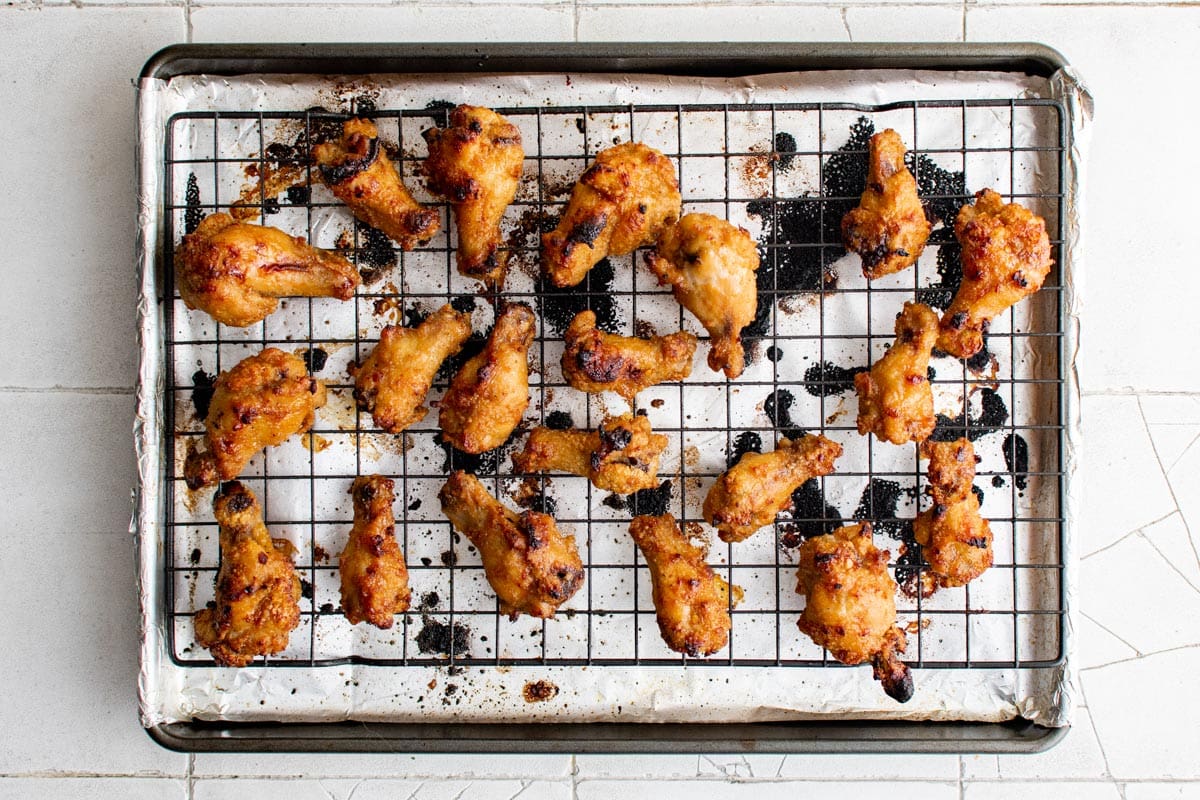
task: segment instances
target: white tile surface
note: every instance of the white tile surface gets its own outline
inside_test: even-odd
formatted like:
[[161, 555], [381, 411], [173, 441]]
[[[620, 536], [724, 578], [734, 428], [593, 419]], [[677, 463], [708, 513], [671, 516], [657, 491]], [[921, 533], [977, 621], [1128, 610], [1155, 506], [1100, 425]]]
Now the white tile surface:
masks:
[[1181, 514], [1176, 513], [1143, 529], [1142, 533], [1174, 569], [1178, 571], [1194, 588], [1200, 591], [1200, 558], [1196, 542]]
[[862, 7], [848, 6], [843, 11], [851, 41], [872, 42], [944, 41], [959, 41], [963, 40], [964, 14], [962, 7], [957, 5], [898, 5], [883, 12], [879, 7]]
[[1110, 631], [1106, 630], [1089, 616], [1086, 610], [1078, 618], [1076, 627], [1078, 664], [1080, 669], [1087, 669], [1138, 656], [1137, 651], [1127, 643], [1122, 641]]
[[849, 34], [840, 9], [826, 6], [790, 7], [781, 5], [749, 6], [723, 4], [707, 6], [703, 15], [683, 5], [638, 6], [632, 15], [629, 9], [607, 6], [584, 6], [579, 9], [579, 39], [586, 41], [650, 41], [661, 40], [665, 31], [686, 30], [688, 38], [697, 41], [761, 41], [764, 31], [771, 31], [771, 38], [780, 40], [849, 41]]
[[615, 797], [645, 797], [657, 800], [694, 800], [698, 797], [718, 797], [724, 800], [795, 800], [799, 797], [809, 800], [843, 800], [849, 796], [857, 800], [894, 800], [899, 797], [933, 800], [948, 800], [960, 797], [956, 783], [903, 782], [802, 782], [794, 781], [772, 782], [725, 783], [714, 786], [712, 782], [683, 781], [667, 782], [584, 780], [577, 785], [577, 800], [608, 800]]
[[1022, 783], [1007, 782], [1003, 783], [965, 783], [963, 796], [964, 800], [1003, 800], [1018, 796], [1024, 800], [1120, 800], [1121, 796], [1115, 784], [1095, 782], [1088, 783], [1078, 782]]
[[1125, 800], [1181, 800], [1187, 798], [1193, 799], [1200, 797], [1200, 785], [1181, 783], [1128, 783], [1123, 785], [1123, 792]]
[[848, 756], [815, 756], [793, 755], [786, 758], [779, 771], [780, 777], [853, 780], [873, 780], [914, 778], [948, 780], [957, 779], [959, 771], [958, 757], [946, 755], [870, 755]]
[[185, 781], [177, 779], [139, 778], [0, 778], [0, 800], [94, 800], [98, 798], [120, 798], [124, 800], [184, 800], [187, 796], [187, 786]]
[[1085, 708], [1078, 708], [1069, 731], [1064, 740], [1047, 752], [1033, 755], [1014, 755], [997, 757], [1000, 776], [1007, 780], [1038, 779], [1053, 779], [1099, 780], [1108, 778], [1107, 769], [1097, 736], [1093, 727], [1089, 711]]
[[465, 778], [567, 778], [570, 774], [570, 757], [547, 755], [342, 755], [336, 758], [318, 758], [297, 754], [196, 754], [194, 771], [197, 776], [357, 777], [392, 776], [411, 778], [442, 778], [450, 776]]
[[468, 797], [475, 800], [565, 800], [571, 797], [571, 784], [566, 782], [499, 780], [399, 780], [305, 779], [281, 781], [234, 779], [200, 779], [195, 782], [193, 800], [245, 800], [248, 796], [260, 800], [396, 800], [455, 800]]

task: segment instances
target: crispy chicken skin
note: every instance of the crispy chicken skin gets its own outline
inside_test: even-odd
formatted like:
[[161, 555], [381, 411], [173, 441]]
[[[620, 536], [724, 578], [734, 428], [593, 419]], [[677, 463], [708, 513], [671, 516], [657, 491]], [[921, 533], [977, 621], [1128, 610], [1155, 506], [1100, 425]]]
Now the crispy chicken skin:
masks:
[[394, 481], [380, 476], [357, 476], [350, 490], [353, 499], [354, 521], [346, 546], [338, 558], [341, 581], [341, 602], [347, 620], [353, 625], [365, 621], [381, 629], [392, 628], [395, 614], [405, 612], [409, 607], [411, 596], [408, 573], [400, 547], [396, 539], [392, 506], [394, 498]]
[[895, 583], [886, 570], [890, 552], [878, 550], [873, 544], [871, 524], [864, 522], [805, 540], [800, 546], [797, 592], [806, 596], [806, 606], [798, 623], [799, 629], [843, 664], [854, 665], [871, 660], [876, 678], [890, 697], [904, 704], [913, 696], [913, 685], [909, 669], [899, 658], [907, 643], [904, 631], [896, 625]]
[[568, 384], [581, 391], [592, 393], [614, 391], [630, 402], [637, 393], [650, 386], [667, 381], [682, 380], [691, 374], [692, 361], [697, 345], [697, 338], [690, 333], [681, 331], [673, 334], [647, 339], [610, 334], [597, 328], [595, 312], [587, 310], [576, 315], [564, 335], [566, 346], [562, 359], [562, 371]]
[[773, 522], [777, 514], [789, 506], [793, 492], [809, 479], [830, 474], [834, 468], [834, 461], [843, 454], [841, 445], [820, 435], [807, 435], [795, 441], [781, 439], [776, 450], [766, 454], [746, 452], [736, 464], [719, 477], [706, 496], [703, 505], [703, 516], [707, 522], [717, 528], [721, 539], [726, 542], [741, 542], [762, 527]]
[[326, 403], [326, 391], [323, 382], [309, 376], [304, 361], [296, 355], [268, 347], [256, 355], [248, 357], [217, 377], [205, 424], [207, 451], [193, 450], [186, 459], [184, 472], [187, 486], [193, 490], [236, 478], [254, 455], [265, 447], [279, 445], [294, 434], [307, 432], [315, 422], [315, 410]]
[[454, 212], [458, 234], [457, 265], [460, 274], [483, 281], [489, 289], [499, 289], [504, 281], [507, 254], [499, 251], [501, 242], [500, 223], [506, 208], [514, 199], [522, 172], [524, 154], [520, 131], [504, 117], [487, 108], [461, 105], [450, 114], [449, 127], [428, 129], [422, 133], [428, 145], [429, 156], [424, 165], [430, 189], [448, 200]]
[[536, 319], [532, 310], [525, 304], [515, 303], [504, 306], [482, 351], [464, 364], [452, 381], [440, 405], [439, 422], [444, 439], [463, 452], [477, 454], [499, 447], [513, 433], [529, 403], [528, 352], [535, 335]]
[[659, 516], [635, 516], [630, 525], [630, 534], [649, 566], [658, 623], [663, 639], [672, 650], [694, 657], [708, 656], [726, 647], [732, 625], [729, 608], [741, 602], [743, 592], [739, 586], [731, 586], [706, 563], [707, 549], [695, 545], [682, 533], [673, 516], [667, 514]]
[[470, 315], [455, 310], [447, 303], [414, 329], [391, 324], [383, 329], [379, 343], [354, 371], [355, 385], [354, 395], [360, 408], [371, 413], [376, 425], [384, 431], [395, 434], [422, 420], [428, 409], [421, 405], [429, 391], [438, 370], [445, 359], [461, 350], [471, 333]]
[[222, 484], [214, 499], [214, 513], [219, 526], [220, 564], [216, 578], [215, 599], [208, 607], [197, 612], [194, 619], [196, 642], [209, 650], [217, 664], [236, 667], [247, 666], [255, 657], [277, 653], [287, 647], [289, 634], [299, 624], [301, 584], [292, 561], [293, 547], [287, 540], [271, 538], [263, 521], [262, 510], [256, 497], [238, 481]]
[[338, 199], [345, 203], [358, 219], [382, 231], [405, 251], [434, 237], [440, 226], [438, 210], [420, 206], [402, 183], [401, 178], [378, 138], [378, 132], [375, 124], [363, 118], [345, 121], [341, 139], [335, 142], [323, 142], [313, 147], [312, 156], [323, 181]]
[[712, 370], [724, 372], [731, 379], [739, 377], [745, 366], [744, 349], [741, 340], [741, 330], [753, 321], [757, 310], [756, 271], [760, 264], [757, 246], [746, 230], [710, 214], [694, 213], [683, 216], [676, 225], [667, 228], [661, 236], [656, 251], [647, 258], [648, 266], [662, 284], [670, 284], [677, 301], [694, 314], [709, 333], [712, 340], [707, 362]]
[[854, 384], [859, 400], [857, 420], [857, 431], [864, 436], [871, 432], [880, 439], [897, 445], [926, 439], [933, 431], [936, 423], [932, 388], [928, 379], [928, 369], [933, 347], [937, 338], [937, 315], [927, 306], [909, 301], [898, 316], [895, 325], [896, 339], [892, 347], [866, 372], [855, 375]]
[[501, 612], [514, 619], [521, 614], [542, 618], [553, 617], [558, 607], [572, 596], [584, 582], [584, 569], [573, 537], [559, 533], [552, 516], [527, 510], [518, 515], [498, 502], [473, 475], [456, 470], [439, 493], [442, 509], [456, 530], [465, 535], [479, 551], [487, 579], [499, 598]]
[[673, 163], [659, 151], [640, 143], [628, 142], [602, 150], [577, 182], [557, 229], [542, 236], [542, 268], [555, 286], [562, 288], [579, 284], [596, 263], [609, 255], [624, 255], [643, 245], [653, 243], [665, 228], [680, 217], [681, 198]]
[[914, 538], [920, 545], [938, 584], [943, 587], [962, 586], [979, 576], [993, 564], [992, 535], [988, 521], [980, 517], [980, 503], [972, 488], [977, 460], [972, 444], [966, 437], [950, 442], [925, 441], [920, 448], [922, 456], [930, 459], [928, 491], [934, 501], [932, 507], [918, 515], [914, 522]]
[[291, 296], [351, 298], [362, 279], [354, 266], [340, 255], [313, 247], [302, 237], [293, 237], [276, 228], [237, 222], [227, 213], [214, 213], [204, 218], [193, 232], [184, 236], [174, 259], [177, 289], [188, 308], [203, 310], [220, 323], [237, 327], [244, 327], [261, 321], [278, 308], [278, 298]]
[[539, 427], [532, 431], [522, 452], [513, 455], [514, 468], [520, 472], [560, 471], [587, 477], [599, 489], [620, 494], [627, 494], [660, 486], [657, 474], [660, 456], [668, 443], [667, 437], [653, 432], [649, 421], [645, 416], [627, 414], [602, 422], [596, 431], [561, 430]]
[[860, 204], [845, 215], [841, 222], [843, 239], [847, 249], [861, 256], [863, 273], [869, 280], [906, 269], [916, 262], [923, 250], [932, 228], [919, 198], [916, 180], [904, 163], [906, 149], [900, 136], [895, 130], [887, 129], [871, 137], [869, 145], [869, 163], [866, 187], [860, 198]]
[[982, 349], [984, 332], [990, 321], [1006, 309], [1040, 289], [1053, 263], [1044, 220], [1016, 203], [1004, 204], [1000, 195], [988, 188], [977, 193], [974, 205], [966, 205], [960, 210], [955, 225], [956, 236], [962, 247], [963, 278], [956, 295], [942, 317], [937, 348], [959, 358], [970, 358]]

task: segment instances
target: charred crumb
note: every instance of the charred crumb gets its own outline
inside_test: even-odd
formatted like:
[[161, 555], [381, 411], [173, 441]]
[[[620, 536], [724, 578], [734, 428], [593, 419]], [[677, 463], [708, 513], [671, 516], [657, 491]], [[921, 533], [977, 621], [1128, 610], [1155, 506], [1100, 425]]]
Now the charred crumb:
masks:
[[559, 688], [554, 684], [549, 681], [543, 679], [526, 683], [523, 688], [522, 695], [527, 703], [543, 702], [551, 699], [559, 693]]
[[194, 548], [191, 552], [189, 558], [189, 562], [193, 565], [198, 564], [201, 558], [201, 550], [198, 548]]
[[461, 313], [471, 314], [476, 308], [476, 300], [474, 296], [470, 295], [460, 295], [451, 299], [450, 304], [452, 308]]
[[303, 184], [290, 186], [286, 189], [286, 194], [289, 204], [294, 205], [305, 205], [310, 201], [311, 195], [311, 191], [309, 186]]
[[398, 257], [391, 241], [382, 231], [360, 221], [356, 221], [358, 233], [358, 246], [356, 252], [357, 264], [365, 285], [369, 285], [377, 281], [389, 270], [396, 266]]
[[577, 117], [574, 121], [576, 127], [579, 133], [584, 134], [586, 133], [586, 122], [583, 117]]
[[368, 118], [377, 112], [377, 99], [375, 95], [369, 93], [363, 92], [351, 98], [349, 102], [351, 111], [355, 116]]
[[620, 511], [626, 509], [626, 503], [624, 498], [618, 494], [608, 494], [602, 501], [603, 505], [612, 509]]
[[424, 594], [418, 607], [418, 611], [428, 611], [436, 609], [441, 601], [438, 592], [432, 591]]
[[457, 556], [453, 549], [444, 550], [440, 555], [440, 560], [443, 565], [449, 567], [455, 566], [457, 562]]
[[884, 479], [872, 478], [864, 489], [857, 507], [853, 515], [853, 519], [871, 521], [874, 529], [894, 539], [904, 539], [905, 529], [911, 529], [911, 520], [896, 519], [897, 507], [902, 491], [898, 482]]
[[647, 339], [652, 338], [658, 335], [655, 326], [647, 320], [634, 320], [634, 335], [638, 337]]
[[201, 200], [196, 173], [189, 173], [186, 183], [185, 192], [185, 200], [186, 208], [184, 218], [184, 234], [189, 234], [195, 231], [204, 216], [204, 212], [201, 208]]
[[739, 461], [743, 455], [749, 452], [762, 453], [762, 440], [760, 435], [753, 431], [744, 431], [735, 438], [732, 450], [727, 457], [727, 467], [731, 467]]
[[935, 587], [932, 581], [922, 578], [922, 569], [924, 565], [923, 551], [921, 546], [916, 542], [911, 524], [901, 532], [902, 551], [896, 560], [895, 579], [901, 592], [907, 597], [914, 598], [919, 594], [923, 597], [929, 597]]
[[329, 561], [329, 554], [324, 548], [319, 545], [314, 545], [313, 552], [313, 557], [315, 562], [324, 563]]
[[826, 361], [814, 364], [807, 368], [804, 375], [805, 390], [811, 395], [819, 397], [830, 396], [853, 390], [854, 386], [854, 377], [858, 374], [869, 371], [868, 367], [842, 367]]
[[423, 625], [416, 638], [416, 642], [419, 652], [426, 654], [434, 653], [448, 655], [465, 656], [470, 643], [470, 628], [461, 623], [455, 622], [452, 626], [436, 620], [428, 616], [422, 616]]
[[953, 418], [938, 413], [935, 430], [930, 438], [935, 441], [952, 441], [964, 436], [973, 442], [984, 436], [998, 431], [1008, 419], [1008, 410], [1001, 396], [995, 390], [984, 388], [981, 395], [982, 409], [978, 417], [970, 417], [967, 410]]
[[645, 489], [628, 496], [626, 500], [627, 505], [633, 515], [651, 515], [655, 516], [667, 513], [672, 497], [672, 485], [670, 480], [664, 480], [657, 489]]
[[301, 579], [301, 596], [312, 601], [313, 597], [313, 586], [311, 582], [305, 579]]
[[800, 486], [791, 496], [793, 506], [791, 528], [803, 539], [831, 532], [841, 525], [841, 514], [836, 508], [825, 502], [823, 491], [817, 478], [812, 478]]
[[331, 614], [335, 612], [335, 608], [332, 603], [327, 602], [321, 605], [319, 609], [321, 614]]
[[[651, 401], [651, 406], [656, 409], [662, 408], [665, 404], [665, 400], [661, 398], [656, 398]], [[639, 414], [645, 413], [645, 409], [639, 409]]]
[[781, 533], [778, 542], [780, 549], [789, 550], [799, 547], [802, 543], [804, 538], [794, 524], [788, 523], [780, 527]]
[[795, 398], [789, 390], [783, 389], [776, 389], [766, 399], [763, 405], [764, 411], [780, 434], [793, 441], [805, 436], [806, 431], [795, 424], [791, 417], [791, 409], [794, 404]]
[[426, 104], [425, 108], [436, 127], [443, 128], [448, 127], [448, 122], [449, 112], [453, 111], [458, 105], [446, 100], [439, 100], [435, 99], [430, 101]]
[[795, 137], [788, 132], [780, 131], [775, 134], [773, 144], [773, 151], [777, 156], [776, 169], [781, 172], [788, 172], [792, 167], [797, 149], [797, 143]]
[[280, 213], [281, 207], [278, 198], [274, 197], [263, 198], [262, 209], [262, 213], [265, 215], [271, 215]]
[[432, 559], [428, 557], [421, 557], [420, 560], [423, 566], [428, 567], [432, 565]]
[[1005, 480], [1002, 476], [998, 475], [994, 475], [991, 481], [993, 488], [1002, 488], [1005, 484]]
[[982, 489], [975, 485], [972, 485], [971, 489], [976, 498], [981, 505], [984, 500], [984, 493]]
[[554, 430], [566, 430], [572, 428], [574, 424], [571, 415], [565, 411], [558, 410], [550, 412], [546, 415], [544, 425], [548, 428]]
[[778, 347], [774, 345], [770, 345], [767, 349], [765, 354], [768, 360], [774, 363], [778, 363], [781, 359], [783, 355], [783, 351]]
[[447, 683], [443, 690], [446, 697], [450, 697], [457, 693], [459, 686], [456, 684], [451, 683]]
[[420, 508], [422, 503], [421, 499], [417, 498], [412, 501], [406, 508], [410, 511], [415, 511]]
[[611, 261], [605, 257], [590, 270], [582, 283], [573, 287], [559, 288], [543, 275], [537, 276], [536, 287], [539, 315], [559, 336], [563, 334], [573, 318], [580, 312], [591, 309], [596, 315], [598, 329], [614, 334], [619, 332], [620, 321], [612, 288], [615, 272]]
[[327, 362], [328, 354], [325, 350], [319, 347], [314, 347], [303, 351], [302, 357], [310, 374], [319, 372], [323, 369]]
[[1014, 433], [1006, 436], [1003, 442], [1002, 449], [1007, 471], [1014, 476], [1014, 482], [1019, 491], [1026, 488], [1029, 468], [1028, 463], [1029, 453], [1027, 444], [1023, 437]]
[[445, 453], [441, 471], [447, 474], [457, 470], [462, 470], [474, 475], [493, 475], [498, 474], [500, 467], [514, 447], [516, 438], [523, 433], [519, 426], [503, 444], [492, 450], [477, 454], [470, 454], [457, 450], [438, 433], [435, 440]]
[[215, 389], [215, 376], [198, 369], [192, 376], [193, 389], [192, 394], [192, 399], [198, 421], [206, 420], [211, 402]]

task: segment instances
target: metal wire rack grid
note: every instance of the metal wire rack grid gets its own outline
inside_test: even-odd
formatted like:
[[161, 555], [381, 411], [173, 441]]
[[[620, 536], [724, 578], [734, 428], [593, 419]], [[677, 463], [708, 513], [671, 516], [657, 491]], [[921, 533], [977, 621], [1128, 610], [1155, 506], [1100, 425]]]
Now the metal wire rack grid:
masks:
[[[826, 279], [843, 247], [826, 223], [857, 202], [857, 191], [829, 194], [826, 173], [832, 154], [865, 160], [866, 149], [835, 145], [854, 118], [902, 128], [918, 180], [922, 164], [956, 162], [964, 175], [960, 192], [922, 192], [923, 201], [959, 205], [986, 185], [1046, 216], [1057, 263], [1063, 235], [1064, 109], [1054, 100], [912, 101], [887, 105], [813, 104], [547, 107], [498, 109], [524, 129], [527, 183], [510, 210], [536, 222], [534, 233], [510, 244], [515, 262], [537, 263], [537, 232], [564, 204], [572, 180], [614, 131], [628, 138], [646, 119], [669, 120], [656, 143], [679, 167], [686, 208], [743, 220], [748, 204], [758, 204], [764, 266], [800, 250], [816, 254], [821, 280], [803, 292], [779, 284], [779, 269], [759, 295], [773, 310], [747, 349], [768, 355], [733, 383], [699, 365], [688, 380], [643, 392], [634, 407], [672, 440], [659, 473], [673, 484], [668, 507], [688, 530], [697, 532], [701, 498], [742, 437], [757, 436], [766, 448], [796, 427], [865, 447], [865, 456], [817, 482], [817, 514], [799, 508], [745, 544], [712, 546], [709, 559], [726, 579], [747, 589], [747, 600], [734, 609], [730, 646], [703, 661], [707, 665], [825, 667], [839, 665], [795, 629], [804, 601], [794, 594], [794, 530], [807, 524], [831, 528], [851, 517], [826, 501], [854, 495], [831, 487], [866, 485], [853, 517], [901, 529], [922, 505], [923, 472], [915, 446], [895, 448], [859, 437], [845, 408], [844, 385], [820, 371], [800, 378], [778, 353], [795, 347], [825, 365], [830, 351], [858, 348], [864, 367], [892, 340], [891, 313], [931, 284], [927, 257], [899, 281], [833, 285]], [[260, 495], [271, 531], [298, 544], [297, 566], [306, 584], [301, 623], [286, 651], [265, 661], [273, 667], [305, 667], [351, 663], [391, 666], [574, 665], [678, 665], [689, 660], [665, 649], [658, 637], [646, 566], [624, 532], [632, 512], [605, 501], [583, 478], [536, 477], [539, 497], [553, 496], [573, 480], [585, 501], [555, 514], [562, 527], [577, 536], [588, 573], [583, 590], [551, 621], [503, 619], [483, 577], [477, 555], [430, 506], [447, 469], [468, 464], [509, 506], [516, 481], [506, 456], [479, 463], [448, 451], [441, 467], [419, 466], [416, 452], [439, 453], [433, 414], [407, 432], [399, 447], [353, 408], [352, 385], [332, 355], [323, 375], [332, 400], [306, 438], [306, 470], [280, 470], [270, 451], [252, 461], [243, 480]], [[909, 663], [918, 668], [1045, 668], [1062, 660], [1062, 376], [1061, 274], [1057, 267], [1029, 306], [1036, 309], [1023, 330], [1013, 309], [993, 324], [988, 346], [1010, 367], [983, 378], [961, 361], [939, 359], [934, 389], [959, 394], [962, 412], [953, 433], [973, 436], [971, 408], [982, 390], [1007, 399], [1008, 416], [976, 441], [1004, 439], [1009, 457], [1003, 467], [981, 468], [975, 484], [993, 483], [983, 509], [996, 532], [996, 565], [966, 589], [899, 594], [899, 614], [910, 630]], [[329, 300], [285, 300], [284, 325], [267, 322], [244, 330], [221, 327], [184, 307], [164, 269], [167, 369], [166, 598], [171, 659], [178, 665], [214, 665], [193, 640], [192, 615], [209, 599], [220, 553], [208, 498], [189, 495], [177, 466], [201, 430], [192, 407], [193, 366], [216, 373], [262, 347], [323, 348], [360, 361], [378, 339], [378, 309], [433, 308], [473, 288], [454, 273], [450, 218], [442, 205], [444, 234], [414, 252], [397, 252], [396, 282], [361, 289], [352, 306], [352, 328], [322, 332], [317, 318], [338, 311]], [[229, 209], [229, 171], [266, 173], [270, 125], [290, 125], [310, 139], [315, 126], [348, 114], [311, 111], [181, 113], [167, 121], [165, 160], [165, 265], [184, 231], [186, 215]], [[345, 492], [354, 475], [386, 473], [398, 482], [397, 528], [412, 577], [415, 607], [387, 631], [348, 626], [338, 606], [337, 543], [352, 523]], [[265, 225], [290, 211], [297, 234], [358, 259], [363, 254], [363, 228], [330, 196], [324, 198], [306, 165], [301, 196], [285, 204], [259, 190], [256, 205]], [[572, 293], [577, 303], [616, 302], [624, 334], [636, 330], [640, 304], [668, 302], [678, 328], [704, 332], [638, 268], [637, 255], [615, 268], [615, 287], [589, 279]], [[554, 368], [562, 340], [543, 320], [531, 354], [535, 361], [531, 424], [542, 424], [570, 390]], [[446, 121], [445, 109], [370, 110], [386, 139], [393, 131], [406, 180], [426, 202], [413, 178], [422, 159], [412, 132]], [[814, 205], [820, 218], [811, 241], [779, 236], [788, 202]], [[749, 114], [765, 120], [766, 146], [734, 146], [730, 119]], [[904, 548], [876, 533], [915, 587], [927, 568], [911, 542]], [[515, 270], [503, 297], [546, 309], [543, 288]], [[876, 506], [875, 481], [891, 481], [907, 493], [913, 514]], [[816, 166], [816, 185], [794, 195], [781, 164], [803, 160]], [[577, 395], [569, 406], [583, 414], [574, 424], [593, 428], [610, 409], [601, 399]], [[313, 223], [315, 214], [337, 214], [351, 241], [322, 242]], [[941, 141], [921, 140], [921, 121], [956, 114], [959, 141], [945, 141], [946, 119], [938, 119]], [[687, 124], [692, 116], [721, 134], [715, 147], [696, 147]], [[832, 309], [849, 297], [865, 312], [865, 330], [839, 319]], [[335, 440], [351, 449], [354, 458], [327, 469], [320, 445]], [[814, 413], [778, 415], [785, 396], [818, 401]], [[556, 153], [547, 132], [575, 127], [576, 149]], [[724, 408], [724, 419], [689, 420], [700, 398]], [[751, 393], [765, 393], [776, 415], [744, 414]], [[779, 139], [784, 127], [814, 126], [808, 146]], [[810, 324], [796, 330], [784, 309], [800, 295]], [[1032, 157], [1043, 175], [1036, 186], [1023, 182], [1016, 164]], [[1016, 438], [1035, 442], [1030, 464], [1013, 464]], [[722, 445], [719, 460], [695, 458], [691, 441]], [[740, 192], [738, 171], [758, 174], [757, 193]], [[1033, 482], [1043, 486], [1037, 509], [1020, 500]], [[209, 199], [188, 195], [210, 169]], [[445, 634], [441, 651], [422, 640], [431, 627]], [[249, 154], [221, 140], [226, 126], [243, 148], [250, 136]], [[308, 499], [303, 503], [272, 504], [272, 493]], [[936, 230], [929, 250], [956, 245]], [[1018, 363], [1017, 351], [1037, 354]], [[447, 386], [436, 382], [431, 400]]]

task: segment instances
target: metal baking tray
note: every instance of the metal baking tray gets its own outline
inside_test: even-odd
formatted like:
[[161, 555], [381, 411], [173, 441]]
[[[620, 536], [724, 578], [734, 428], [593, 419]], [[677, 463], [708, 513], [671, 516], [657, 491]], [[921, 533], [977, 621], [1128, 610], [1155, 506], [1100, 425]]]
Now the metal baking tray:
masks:
[[[1067, 729], [1045, 727], [1020, 719], [1004, 723], [841, 721], [732, 724], [544, 723], [515, 724], [261, 723], [208, 722], [170, 723], [149, 727], [150, 736], [168, 748], [195, 751], [325, 751], [724, 752], [1031, 752], [1050, 747]], [[390, 73], [621, 72], [723, 77], [814, 70], [901, 68], [1004, 71], [1049, 76], [1066, 64], [1060, 54], [1039, 45], [822, 45], [782, 44], [730, 45], [572, 45], [521, 45], [173, 46], [153, 56], [141, 78], [162, 79], [191, 74], [228, 75], [275, 73], [360, 75]], [[1051, 651], [1023, 658], [1015, 639], [1011, 654], [991, 659], [971, 655], [968, 619], [964, 619], [965, 653], [956, 659], [921, 655], [919, 632], [914, 666], [934, 669], [997, 665], [1031, 670], [1058, 668], [1065, 659], [1066, 592], [1063, 548], [1065, 471], [1061, 461], [1069, 392], [1066, 387], [1062, 271], [1058, 268], [1046, 286], [1057, 298], [1058, 312], [1049, 329], [1022, 334], [1045, 339], [1042, 346], [1057, 350], [1058, 373], [1049, 390], [1057, 392], [1057, 420], [1024, 426], [1013, 419], [1003, 429], [1059, 438], [1059, 463], [1053, 471], [1043, 466], [1038, 476], [1058, 481], [1060, 498], [1056, 513], [1032, 521], [1057, 529], [1059, 562], [1046, 565], [1019, 564], [1014, 550], [1011, 568], [1048, 568], [1059, 573], [1060, 603], [1052, 609], [1018, 610], [1014, 593], [1010, 615], [1045, 614], [1059, 630]], [[169, 658], [177, 664], [211, 665], [206, 653], [193, 651], [175, 637], [193, 607], [180, 609], [175, 594], [191, 575], [193, 603], [196, 583], [210, 582], [215, 565], [199, 568], [178, 558], [180, 522], [173, 520], [172, 503], [166, 502], [157, 529], [139, 531], [143, 568], [150, 552], [164, 583], [162, 615], [168, 620]], [[450, 651], [448, 661], [409, 652], [409, 623], [403, 626], [405, 647], [395, 656], [348, 660], [397, 667], [418, 664], [465, 666], [525, 664], [670, 666], [680, 661], [639, 652], [614, 658], [593, 650], [589, 627], [586, 651], [556, 658], [544, 646], [516, 658], [484, 657]], [[164, 453], [155, 490], [169, 498], [176, 489], [174, 448], [181, 428], [176, 424], [176, 399], [191, 388], [177, 381], [168, 360], [174, 348], [198, 345], [168, 333], [164, 342], [143, 343], [143, 352], [169, 366], [153, 419], [165, 421]], [[169, 129], [167, 153], [143, 154], [143, 158], [167, 159], [166, 186], [159, 207], [142, 213], [161, 213], [162, 249], [154, 260], [156, 296], [143, 303], [142, 313], [171, 316], [171, 250], [178, 235], [170, 228], [182, 209], [171, 204], [179, 189], [170, 185], [174, 173]], [[784, 658], [777, 643], [774, 655], [740, 655], [732, 645], [723, 664], [822, 667], [828, 658]], [[316, 666], [347, 661], [319, 656], [311, 638], [309, 650], [271, 659], [277, 666]], [[1058, 159], [1059, 201], [1070, 129], [1059, 116], [1059, 146], [1049, 155]], [[547, 110], [513, 109], [505, 113], [536, 114], [539, 131], [543, 114], [584, 114], [593, 110], [552, 107]], [[313, 125], [312, 111], [295, 111], [271, 116]], [[311, 552], [304, 573], [316, 584], [319, 570]], [[1052, 241], [1063, 242], [1064, 215], [1060, 208]], [[776, 375], [763, 384], [778, 399], [781, 383]], [[685, 430], [681, 394], [676, 434]], [[784, 415], [773, 419], [777, 430], [789, 427]], [[727, 422], [723, 434], [731, 441], [736, 431]], [[263, 113], [242, 115], [262, 125]], [[448, 623], [453, 630], [456, 610], [451, 602]], [[918, 622], [922, 613], [920, 592], [915, 599]], [[775, 573], [786, 567], [775, 552]], [[781, 612], [778, 603], [773, 610], [778, 631]], [[450, 595], [454, 597], [454, 569], [450, 570]], [[216, 365], [220, 366], [220, 339], [216, 340]], [[314, 345], [310, 314], [307, 342]], [[320, 617], [313, 601], [307, 616]], [[521, 299], [537, 303], [543, 299], [535, 294]], [[628, 294], [637, 302], [636, 282]], [[876, 517], [873, 494], [868, 511]]]

